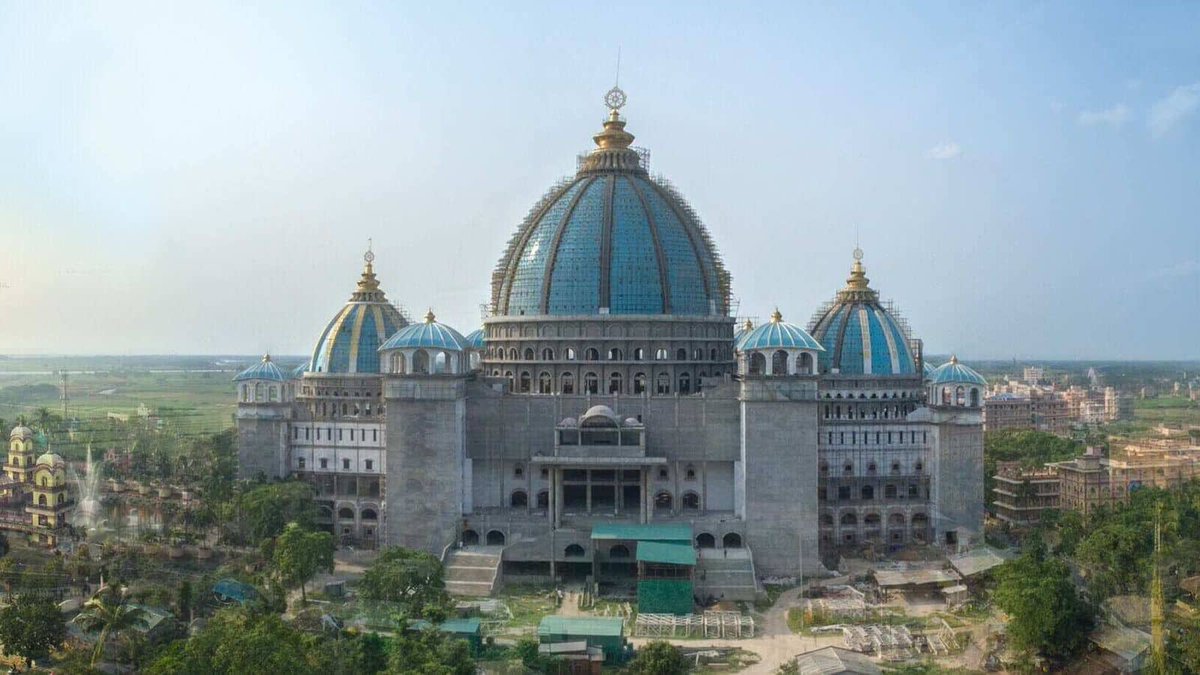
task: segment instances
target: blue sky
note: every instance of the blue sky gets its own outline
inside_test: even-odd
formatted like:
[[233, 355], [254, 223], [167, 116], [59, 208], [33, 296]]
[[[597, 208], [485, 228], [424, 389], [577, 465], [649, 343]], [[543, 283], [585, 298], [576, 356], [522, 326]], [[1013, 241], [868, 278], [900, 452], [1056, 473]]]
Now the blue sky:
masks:
[[478, 325], [494, 262], [528, 209], [592, 144], [620, 49], [629, 128], [652, 153], [651, 170], [667, 175], [695, 205], [725, 256], [743, 315], [765, 316], [776, 306], [800, 324], [844, 282], [857, 230], [872, 284], [900, 306], [929, 351], [978, 358], [1198, 358], [1200, 346], [1200, 3], [426, 3], [106, 4], [12, 3], [0, 5], [0, 328], [0, 353], [303, 353], [354, 288], [367, 238], [374, 238], [378, 272], [389, 296], [421, 315], [428, 306], [465, 333]]

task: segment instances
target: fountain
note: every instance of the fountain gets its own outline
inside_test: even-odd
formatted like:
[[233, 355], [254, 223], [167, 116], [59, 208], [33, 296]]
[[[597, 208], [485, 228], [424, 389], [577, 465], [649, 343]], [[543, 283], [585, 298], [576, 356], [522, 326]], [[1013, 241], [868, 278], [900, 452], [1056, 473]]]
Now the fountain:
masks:
[[106, 519], [102, 517], [102, 506], [99, 496], [100, 473], [98, 464], [93, 465], [91, 444], [88, 444], [84, 476], [80, 476], [73, 468], [69, 468], [70, 477], [76, 488], [78, 495], [78, 505], [71, 515], [70, 520], [71, 524], [87, 533], [89, 538], [104, 531]]

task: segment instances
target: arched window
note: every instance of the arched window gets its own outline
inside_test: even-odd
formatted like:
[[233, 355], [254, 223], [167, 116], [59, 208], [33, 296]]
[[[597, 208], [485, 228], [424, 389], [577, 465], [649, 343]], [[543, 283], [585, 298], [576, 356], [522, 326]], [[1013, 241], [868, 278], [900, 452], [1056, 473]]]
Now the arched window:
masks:
[[354, 519], [354, 512], [352, 508], [347, 507], [343, 507], [338, 510], [338, 519], [347, 519], [351, 520]]
[[682, 395], [686, 395], [690, 393], [691, 389], [691, 379], [689, 373], [683, 373], [679, 375], [678, 382], [678, 392]]
[[633, 382], [633, 392], [635, 395], [644, 393], [646, 390], [646, 374], [639, 372], [634, 375]]
[[776, 350], [772, 355], [772, 375], [787, 375], [787, 369], [788, 355], [786, 351], [782, 350]]
[[889, 515], [888, 522], [890, 526], [905, 526], [905, 516], [900, 513], [893, 513]]
[[709, 533], [702, 533], [696, 536], [696, 546], [699, 548], [715, 548], [715, 536]]
[[362, 520], [366, 520], [373, 521], [377, 520], [377, 514], [375, 510], [368, 508], [361, 510], [360, 516]]
[[718, 357], [718, 353], [716, 348], [711, 348], [710, 351], [710, 360], [715, 361], [716, 361]]
[[864, 485], [861, 490], [861, 499], [866, 500], [872, 500], [874, 497], [874, 490], [873, 486], [869, 485]]
[[480, 540], [479, 534], [473, 530], [469, 529], [462, 532], [462, 542], [464, 546], [474, 545], [478, 545]]
[[671, 510], [672, 506], [672, 497], [670, 493], [665, 491], [660, 491], [655, 496], [654, 503], [655, 509]]
[[510, 390], [515, 390], [515, 380], [514, 376], [513, 371], [505, 371], [504, 376], [508, 381]]
[[571, 361], [576, 360], [576, 349], [569, 347], [565, 349], [565, 359]]
[[841, 516], [840, 521], [841, 526], [852, 526], [857, 524], [857, 516], [853, 513], [846, 513]]
[[542, 349], [541, 356], [543, 361], [553, 361], [555, 357], [554, 354], [554, 349], [547, 347]]
[[687, 358], [687, 354], [686, 349], [682, 348], [676, 349], [676, 361], [685, 361]]
[[241, 384], [241, 402], [249, 402], [249, 385], [245, 384]]
[[610, 374], [608, 393], [613, 394], [618, 394], [622, 392], [623, 379], [621, 373], [615, 372]]
[[582, 557], [585, 555], [585, 551], [583, 547], [577, 544], [571, 544], [566, 547], [564, 551], [564, 556], [569, 558], [574, 557]]
[[537, 494], [537, 507], [541, 509], [545, 509], [549, 507], [549, 490], [540, 490]]
[[428, 374], [430, 371], [430, 362], [429, 355], [423, 350], [418, 350], [413, 356], [413, 372], [417, 374]]
[[643, 347], [638, 347], [633, 350], [632, 354], [632, 358], [639, 361], [644, 360], [645, 356], [645, 351]]
[[532, 381], [531, 374], [527, 371], [522, 371], [520, 375], [519, 386], [518, 391], [521, 393], [528, 393], [531, 391]]
[[518, 353], [515, 347], [508, 350], [508, 359], [514, 361], [518, 360]]
[[655, 352], [655, 360], [667, 360], [667, 350], [664, 348], [658, 348]]
[[593, 348], [587, 348], [585, 352], [585, 360], [590, 361], [599, 361], [599, 353], [597, 349]]
[[958, 406], [964, 406], [966, 403], [965, 388], [961, 386], [958, 386], [955, 391], [955, 404]]
[[697, 476], [696, 471], [694, 465], [688, 464], [685, 468], [685, 480], [695, 480]]
[[609, 550], [609, 558], [616, 559], [626, 559], [630, 557], [630, 551], [628, 547], [622, 544], [613, 545]]
[[739, 534], [731, 532], [724, 535], [722, 542], [724, 548], [742, 548], [742, 539]]
[[552, 393], [552, 378], [549, 372], [542, 371], [539, 376], [539, 393], [544, 394], [548, 394]]
[[970, 391], [970, 407], [979, 407], [979, 390], [973, 387]]
[[881, 524], [881, 520], [879, 514], [875, 513], [868, 513], [864, 519], [864, 524], [868, 527], [878, 528]]
[[510, 497], [510, 506], [514, 508], [523, 508], [527, 506], [528, 502], [527, 493], [523, 490], [514, 490]]
[[700, 497], [695, 491], [689, 491], [684, 493], [681, 501], [684, 510], [700, 510]]
[[670, 389], [671, 383], [669, 374], [665, 373], [661, 373], [657, 376], [656, 383], [656, 393], [662, 395], [670, 393]]
[[500, 530], [490, 530], [486, 536], [486, 541], [487, 545], [505, 545], [505, 536]]
[[698, 361], [703, 360], [703, 349], [699, 348], [694, 348], [692, 354], [693, 360]]
[[843, 474], [852, 474], [854, 470], [852, 462], [846, 461], [843, 466]]
[[584, 389], [586, 394], [598, 394], [598, 377], [596, 373], [592, 372], [587, 372], [584, 377]]
[[821, 515], [821, 526], [832, 527], [834, 524], [834, 520], [832, 515], [827, 513]]
[[524, 361], [530, 361], [534, 360], [534, 350], [531, 348], [525, 348], [523, 353]]
[[618, 361], [623, 359], [623, 354], [621, 348], [613, 348], [609, 349], [608, 354], [608, 360], [613, 361]]
[[[38, 502], [38, 504], [42, 506], [46, 506], [47, 504], [47, 500], [46, 495], [39, 495]], [[43, 485], [44, 487], [44, 482]]]
[[814, 364], [812, 354], [805, 352], [800, 355], [798, 372], [801, 374], [815, 374], [813, 368]]
[[264, 385], [261, 383], [256, 383], [254, 390], [254, 397], [256, 402], [260, 402], [265, 400], [265, 394]]
[[951, 393], [949, 387], [941, 387], [941, 403], [944, 405], [951, 405]]
[[565, 372], [560, 377], [561, 388], [560, 386], [561, 393], [566, 394], [573, 394], [575, 389], [573, 373]]
[[759, 352], [753, 352], [749, 358], [749, 374], [754, 375], [760, 375], [765, 372], [766, 364], [765, 356]]
[[433, 372], [440, 374], [450, 372], [450, 360], [445, 351], [438, 351], [433, 360]]

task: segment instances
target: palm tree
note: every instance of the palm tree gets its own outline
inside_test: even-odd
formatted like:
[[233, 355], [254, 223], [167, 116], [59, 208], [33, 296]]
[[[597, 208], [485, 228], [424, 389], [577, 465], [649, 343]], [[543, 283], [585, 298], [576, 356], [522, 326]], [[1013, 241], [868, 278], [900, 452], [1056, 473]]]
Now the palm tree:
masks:
[[143, 609], [127, 603], [117, 588], [111, 586], [102, 589], [85, 604], [82, 610], [75, 620], [82, 629], [89, 632], [100, 630], [91, 661], [91, 666], [95, 667], [109, 638], [133, 628], [145, 627], [148, 623]]

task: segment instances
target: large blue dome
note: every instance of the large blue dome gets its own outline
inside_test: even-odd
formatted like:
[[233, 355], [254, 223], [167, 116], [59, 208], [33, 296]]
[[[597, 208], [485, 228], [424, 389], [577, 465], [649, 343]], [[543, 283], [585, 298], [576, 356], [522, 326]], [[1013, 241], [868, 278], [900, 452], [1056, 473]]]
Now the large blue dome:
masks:
[[380, 373], [379, 347], [394, 333], [409, 324], [397, 308], [388, 302], [377, 280], [372, 267], [373, 256], [368, 254], [366, 265], [351, 299], [330, 321], [321, 335], [313, 352], [308, 370], [315, 373], [376, 374]]
[[624, 130], [625, 123], [614, 111], [595, 140], [598, 147], [583, 159], [576, 177], [553, 188], [533, 210], [511, 241], [493, 276], [492, 308], [497, 315], [670, 315], [703, 316], [727, 314], [729, 278], [706, 231], [685, 200], [664, 181], [649, 178], [639, 153], [629, 147], [634, 137]]
[[810, 334], [826, 348], [819, 356], [821, 372], [861, 375], [916, 375], [917, 369], [907, 331], [890, 310], [881, 304], [877, 293], [869, 287], [861, 261], [861, 251], [855, 251], [856, 259], [846, 287], [839, 292], [835, 300], [818, 312], [809, 329]]

